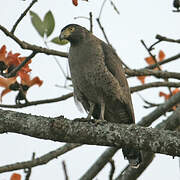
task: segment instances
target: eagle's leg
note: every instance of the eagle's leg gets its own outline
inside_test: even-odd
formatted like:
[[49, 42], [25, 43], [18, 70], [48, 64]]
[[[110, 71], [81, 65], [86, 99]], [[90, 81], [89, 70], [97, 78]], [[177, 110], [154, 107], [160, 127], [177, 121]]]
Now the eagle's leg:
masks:
[[104, 120], [105, 107], [105, 103], [102, 101], [100, 105], [101, 107], [100, 116], [98, 120], [95, 120], [95, 124], [102, 124], [106, 123], [106, 120]]
[[104, 117], [105, 109], [105, 104], [102, 100], [101, 105], [101, 110], [100, 115], [100, 119], [104, 121]]
[[89, 122], [91, 119], [91, 117], [93, 113], [95, 104], [91, 102], [89, 102], [90, 106], [87, 118], [86, 118]]

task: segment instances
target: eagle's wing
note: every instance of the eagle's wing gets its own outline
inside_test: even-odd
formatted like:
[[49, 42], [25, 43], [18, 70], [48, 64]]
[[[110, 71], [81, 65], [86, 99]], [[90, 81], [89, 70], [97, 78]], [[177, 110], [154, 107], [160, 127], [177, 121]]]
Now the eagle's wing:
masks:
[[123, 115], [123, 111], [124, 109], [124, 113], [129, 117], [129, 119], [127, 123], [135, 123], [134, 112], [131, 99], [130, 90], [128, 85], [127, 80], [125, 76], [124, 69], [123, 69], [121, 61], [115, 51], [110, 46], [106, 44], [102, 41], [102, 47], [104, 54], [104, 58], [105, 64], [107, 68], [118, 81], [121, 88], [120, 88], [122, 92], [121, 93], [121, 102], [118, 103], [116, 100], [115, 107], [113, 108], [120, 108]]

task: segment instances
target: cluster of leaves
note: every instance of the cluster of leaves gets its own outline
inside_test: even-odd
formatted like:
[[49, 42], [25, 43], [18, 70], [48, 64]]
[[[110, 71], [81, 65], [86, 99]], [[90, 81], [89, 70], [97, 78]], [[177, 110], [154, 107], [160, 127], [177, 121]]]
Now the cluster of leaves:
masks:
[[[160, 97], [164, 97], [165, 99], [166, 100], [167, 100], [173, 95], [179, 92], [180, 90], [179, 88], [175, 88], [171, 93], [172, 94], [167, 94], [163, 92], [160, 91], [159, 94]], [[147, 57], [146, 56], [145, 60], [147, 64], [151, 65], [155, 64], [155, 59], [151, 56]], [[159, 52], [157, 61], [159, 61], [159, 62], [164, 60], [165, 58], [165, 54], [161, 49]], [[140, 76], [136, 77], [142, 82], [140, 83], [145, 84], [145, 78], [148, 76]], [[157, 68], [157, 67], [153, 69], [155, 70], [160, 70]], [[160, 69], [161, 71], [161, 66]]]
[[[19, 70], [15, 76], [8, 78], [4, 78], [3, 75], [9, 73], [26, 59], [26, 57], [19, 57], [20, 55], [20, 53], [14, 53], [13, 55], [12, 51], [8, 52], [7, 53], [6, 47], [4, 44], [0, 49], [0, 74], [1, 72], [0, 81], [0, 87], [2, 87], [5, 89], [1, 92], [0, 97], [0, 101], [2, 101], [2, 98], [3, 96], [11, 91], [18, 91], [18, 93], [15, 100], [16, 104], [19, 104], [21, 100], [25, 100], [27, 103], [26, 95], [29, 88], [36, 84], [40, 86], [42, 85], [43, 81], [38, 78], [40, 77], [34, 77], [32, 80], [30, 76], [31, 69], [29, 68], [29, 64], [33, 61], [31, 60], [27, 63]], [[17, 78], [20, 77], [20, 82], [17, 81]]]
[[[51, 35], [53, 31], [55, 26], [55, 22], [54, 17], [51, 11], [48, 11], [45, 15], [42, 21], [41, 19], [38, 15], [38, 14], [32, 11], [30, 11], [31, 21], [34, 27], [38, 33], [42, 38], [46, 38], [50, 36]], [[50, 40], [50, 42], [60, 45], [64, 45], [68, 43], [68, 41], [66, 40], [60, 40], [59, 37], [54, 37], [54, 38]]]

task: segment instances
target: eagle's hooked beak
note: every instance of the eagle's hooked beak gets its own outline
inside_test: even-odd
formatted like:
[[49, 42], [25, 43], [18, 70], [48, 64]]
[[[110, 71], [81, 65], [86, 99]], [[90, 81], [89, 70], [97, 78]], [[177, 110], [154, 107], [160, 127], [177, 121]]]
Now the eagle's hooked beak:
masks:
[[62, 31], [59, 37], [60, 40], [66, 40], [64, 39], [68, 40], [67, 39], [70, 35], [71, 33], [69, 29], [66, 29]]

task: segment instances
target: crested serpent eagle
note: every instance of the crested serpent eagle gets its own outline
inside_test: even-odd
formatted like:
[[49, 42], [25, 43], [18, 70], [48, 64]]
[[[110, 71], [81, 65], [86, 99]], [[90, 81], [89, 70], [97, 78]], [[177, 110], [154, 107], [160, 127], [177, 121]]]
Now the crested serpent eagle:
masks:
[[[85, 28], [79, 25], [75, 24], [70, 24], [63, 28], [59, 37], [62, 41], [64, 39], [69, 41], [71, 45], [69, 52], [69, 63], [72, 81], [74, 89], [74, 94], [75, 98], [82, 104], [84, 108], [88, 113], [88, 120], [92, 116], [97, 119], [107, 120], [108, 122], [117, 123], [123, 123], [128, 124], [135, 123], [134, 113], [131, 98], [130, 92], [129, 88], [122, 65], [121, 61], [112, 47], [108, 45], [104, 42], [95, 36]], [[136, 167], [140, 164], [142, 160], [140, 151], [129, 147], [123, 147], [122, 149], [124, 157], [128, 159], [131, 166]]]

